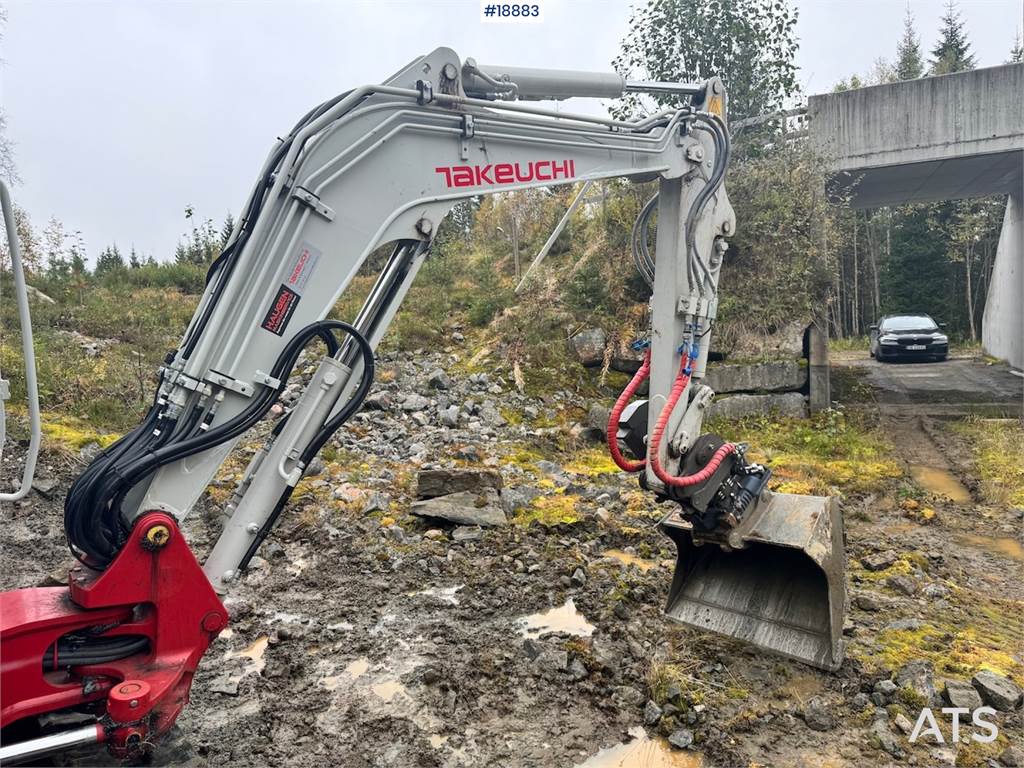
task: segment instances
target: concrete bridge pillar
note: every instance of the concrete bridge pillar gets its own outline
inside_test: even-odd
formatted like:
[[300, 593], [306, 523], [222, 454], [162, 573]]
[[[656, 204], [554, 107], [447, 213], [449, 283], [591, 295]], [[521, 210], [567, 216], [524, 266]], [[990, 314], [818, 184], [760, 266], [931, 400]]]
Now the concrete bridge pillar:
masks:
[[983, 320], [982, 339], [985, 351], [993, 356], [1005, 359], [1016, 368], [1024, 368], [1024, 188], [1009, 195], [991, 278]]

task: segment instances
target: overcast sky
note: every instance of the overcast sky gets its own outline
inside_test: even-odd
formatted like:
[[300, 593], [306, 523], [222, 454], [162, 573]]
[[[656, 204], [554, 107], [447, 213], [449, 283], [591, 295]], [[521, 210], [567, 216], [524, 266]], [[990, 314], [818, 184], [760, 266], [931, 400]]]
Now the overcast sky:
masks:
[[[237, 212], [273, 140], [316, 103], [352, 86], [382, 80], [418, 55], [444, 44], [481, 62], [607, 71], [627, 28], [629, 1], [542, 0], [546, 14], [542, 24], [481, 24], [478, 0], [399, 2], [53, 2], [1, 2], [9, 13], [0, 55], [0, 97], [23, 183], [12, 192], [40, 231], [52, 215], [83, 235], [90, 258], [110, 242], [166, 260], [187, 228], [183, 209], [192, 204], [198, 217], [222, 221], [228, 211]], [[841, 78], [869, 71], [877, 57], [893, 58], [906, 6], [905, 0], [799, 0], [799, 79], [806, 93], [827, 91]], [[1022, 22], [1022, 0], [960, 0], [960, 7], [979, 67], [1004, 63]], [[910, 0], [926, 53], [934, 43], [945, 0]]]

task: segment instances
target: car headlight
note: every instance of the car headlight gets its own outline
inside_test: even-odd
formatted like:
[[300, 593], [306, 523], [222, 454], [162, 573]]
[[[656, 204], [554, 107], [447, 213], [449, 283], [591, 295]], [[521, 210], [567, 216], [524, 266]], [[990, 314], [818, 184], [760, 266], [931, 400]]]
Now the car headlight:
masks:
[[948, 343], [948, 339], [947, 335], [941, 334], [935, 334], [933, 337], [933, 342], [941, 344], [945, 344]]
[[897, 344], [898, 340], [895, 335], [887, 334], [879, 337], [879, 341], [881, 344], [892, 345]]

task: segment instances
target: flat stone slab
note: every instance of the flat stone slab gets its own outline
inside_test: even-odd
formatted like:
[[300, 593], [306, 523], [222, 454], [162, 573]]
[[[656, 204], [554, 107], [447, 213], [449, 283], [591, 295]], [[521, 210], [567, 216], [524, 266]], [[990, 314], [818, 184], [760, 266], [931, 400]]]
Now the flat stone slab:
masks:
[[1008, 712], [1014, 710], [1022, 701], [1022, 690], [1015, 683], [1004, 676], [984, 669], [974, 675], [971, 681], [985, 703], [1000, 711]]
[[412, 514], [422, 517], [442, 519], [463, 526], [499, 526], [508, 524], [508, 520], [502, 507], [498, 491], [492, 488], [485, 488], [477, 492], [464, 491], [413, 502], [411, 509]]
[[498, 471], [482, 469], [439, 469], [419, 471], [417, 481], [417, 496], [421, 499], [427, 499], [467, 491], [481, 491], [488, 488], [496, 490], [501, 490], [503, 484], [501, 475]]

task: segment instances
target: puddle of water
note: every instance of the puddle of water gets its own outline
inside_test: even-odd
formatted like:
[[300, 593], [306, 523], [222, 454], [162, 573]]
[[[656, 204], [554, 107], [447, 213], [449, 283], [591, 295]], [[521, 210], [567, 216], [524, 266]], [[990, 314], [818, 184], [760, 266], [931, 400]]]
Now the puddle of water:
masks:
[[618, 561], [627, 567], [632, 566], [636, 567], [645, 572], [651, 570], [659, 565], [653, 561], [641, 558], [639, 556], [621, 550], [611, 549], [603, 552], [602, 556], [611, 558]]
[[558, 633], [587, 637], [591, 636], [595, 629], [576, 608], [573, 599], [569, 598], [563, 606], [529, 615], [518, 620], [521, 634], [528, 638], [538, 638], [544, 635]]
[[373, 685], [371, 689], [376, 696], [386, 703], [390, 703], [397, 695], [408, 696], [405, 688], [398, 680], [385, 680]]
[[1009, 537], [991, 537], [975, 534], [958, 534], [957, 539], [968, 546], [1003, 555], [1018, 561], [1024, 561], [1024, 546], [1018, 539]]
[[240, 651], [227, 653], [226, 658], [248, 658], [250, 662], [245, 672], [246, 674], [253, 672], [258, 674], [262, 672], [265, 667], [266, 663], [264, 656], [269, 642], [269, 637], [264, 635], [256, 639], [251, 645]]
[[577, 768], [701, 768], [703, 764], [703, 756], [699, 753], [675, 750], [663, 739], [651, 739], [641, 726], [630, 729], [631, 740], [599, 751], [584, 762], [577, 765]]
[[433, 587], [416, 592], [408, 593], [412, 596], [423, 596], [432, 598], [444, 604], [455, 606], [459, 605], [459, 600], [456, 594], [463, 589], [465, 585], [459, 585], [451, 587]]
[[370, 661], [365, 657], [361, 657], [348, 664], [340, 674], [327, 676], [322, 679], [323, 686], [327, 690], [332, 691], [337, 689], [344, 683], [348, 683], [357, 679], [367, 672], [370, 667]]
[[920, 486], [933, 493], [947, 497], [953, 502], [959, 504], [969, 504], [972, 500], [969, 492], [957, 478], [948, 470], [922, 465], [910, 465], [909, 469], [912, 477]]
[[792, 676], [782, 688], [786, 694], [802, 703], [805, 703], [823, 690], [823, 682], [820, 677], [809, 673], [800, 673]]

